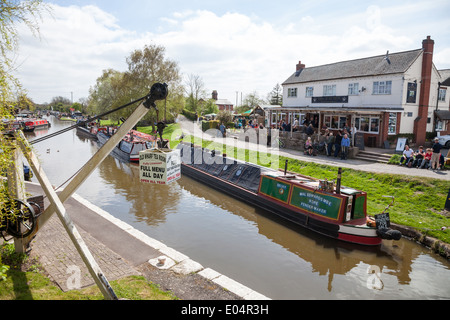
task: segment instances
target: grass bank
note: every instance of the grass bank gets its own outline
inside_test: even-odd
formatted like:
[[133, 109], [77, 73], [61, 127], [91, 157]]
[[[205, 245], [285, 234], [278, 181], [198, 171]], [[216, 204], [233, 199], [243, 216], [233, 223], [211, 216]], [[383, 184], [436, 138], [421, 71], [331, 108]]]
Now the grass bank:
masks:
[[[349, 187], [365, 191], [368, 195], [367, 208], [368, 214], [372, 216], [382, 212], [392, 199], [384, 196], [392, 196], [396, 199], [389, 211], [392, 222], [398, 224], [414, 228], [425, 234], [450, 244], [450, 215], [444, 208], [450, 185], [448, 181], [438, 179], [417, 177], [394, 174], [384, 174], [361, 171], [342, 167], [342, 184]], [[279, 156], [279, 169], [284, 169], [285, 161], [288, 160], [288, 170], [294, 172], [320, 179], [336, 180], [338, 167], [336, 167]], [[187, 135], [183, 140], [191, 142], [209, 149], [215, 149], [226, 153], [230, 156], [241, 160], [266, 166], [271, 164], [261, 163], [259, 159], [267, 159], [267, 155], [237, 148], [233, 148], [233, 154], [230, 153], [230, 146], [226, 147], [221, 143], [216, 143]], [[182, 134], [179, 125], [175, 124], [169, 126], [164, 136], [167, 139], [171, 139], [171, 147], [173, 148], [181, 141], [176, 139]], [[442, 230], [442, 226], [447, 228]]]
[[[37, 261], [32, 260], [28, 255], [16, 253], [13, 244], [1, 244], [0, 249], [1, 262], [5, 265], [0, 273], [3, 277], [0, 280], [0, 300], [105, 300], [97, 285], [79, 290], [72, 290], [65, 293], [47, 277]], [[138, 300], [176, 300], [178, 299], [169, 292], [165, 292], [159, 289], [157, 285], [150, 283], [142, 276], [131, 276], [115, 281], [110, 281], [111, 286], [119, 299]]]

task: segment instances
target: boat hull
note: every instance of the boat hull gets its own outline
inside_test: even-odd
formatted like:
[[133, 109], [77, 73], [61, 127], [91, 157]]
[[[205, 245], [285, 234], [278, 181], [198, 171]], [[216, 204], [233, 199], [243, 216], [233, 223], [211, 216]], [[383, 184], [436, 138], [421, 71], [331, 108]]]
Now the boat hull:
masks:
[[303, 227], [328, 237], [339, 240], [352, 243], [371, 246], [381, 245], [382, 239], [377, 233], [377, 228], [368, 227], [365, 223], [361, 224], [352, 224], [332, 223], [308, 213], [297, 209], [284, 203], [277, 201], [259, 193], [257, 189], [249, 190], [249, 189], [235, 184], [228, 180], [217, 177], [217, 172], [212, 174], [207, 172], [203, 166], [194, 164], [194, 161], [184, 161], [182, 156], [182, 174], [229, 195], [237, 199], [277, 216]]
[[269, 201], [256, 193], [238, 187], [232, 184], [212, 176], [204, 172], [186, 164], [182, 163], [182, 174], [211, 187], [227, 194], [244, 202], [289, 221], [295, 224], [303, 227], [331, 238], [353, 243], [372, 246], [381, 244], [382, 240], [376, 233], [376, 229], [363, 227], [358, 228], [353, 226], [341, 226], [338, 224], [327, 223], [286, 207], [273, 201]]

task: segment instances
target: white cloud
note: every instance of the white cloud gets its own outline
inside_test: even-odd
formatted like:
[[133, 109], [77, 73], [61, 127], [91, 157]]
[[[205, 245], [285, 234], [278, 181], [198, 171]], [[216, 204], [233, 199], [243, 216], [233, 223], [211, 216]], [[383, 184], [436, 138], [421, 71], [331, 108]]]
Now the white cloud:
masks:
[[[420, 26], [412, 26], [406, 31], [393, 20], [393, 12], [384, 7], [371, 6], [347, 16], [341, 16], [334, 13], [305, 14], [290, 20], [281, 20], [276, 24], [251, 15], [246, 15], [236, 12], [230, 12], [219, 15], [207, 10], [191, 10], [162, 15], [159, 19], [160, 25], [144, 34], [139, 34], [122, 26], [114, 16], [94, 6], [77, 6], [63, 7], [54, 5], [53, 18], [46, 18], [41, 25], [42, 40], [35, 39], [25, 30], [20, 51], [20, 78], [36, 102], [50, 101], [52, 97], [61, 95], [69, 98], [72, 91], [76, 100], [87, 96], [89, 87], [93, 86], [104, 68], [112, 68], [122, 71], [126, 69], [125, 59], [132, 51], [150, 43], [165, 46], [167, 58], [178, 62], [182, 73], [200, 75], [209, 91], [218, 90], [220, 98], [226, 98], [235, 104], [237, 92], [247, 94], [255, 91], [263, 98], [277, 83], [281, 83], [293, 73], [299, 60], [310, 66], [383, 54], [387, 51], [396, 52], [420, 48], [422, 39], [435, 31], [440, 36], [437, 30], [418, 32]], [[442, 45], [436, 55], [436, 62], [449, 63], [449, 50], [442, 37], [434, 40]], [[412, 5], [405, 8], [406, 12], [413, 13], [418, 9]]]

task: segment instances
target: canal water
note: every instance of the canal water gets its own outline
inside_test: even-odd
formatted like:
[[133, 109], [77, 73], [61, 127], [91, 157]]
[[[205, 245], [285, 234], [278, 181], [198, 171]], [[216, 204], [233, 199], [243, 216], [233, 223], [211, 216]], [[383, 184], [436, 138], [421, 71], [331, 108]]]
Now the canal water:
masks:
[[[406, 239], [398, 241], [385, 241], [378, 248], [370, 248], [338, 242], [292, 225], [234, 199], [184, 176], [178, 181], [168, 186], [153, 185], [139, 183], [138, 165], [120, 162], [109, 155], [89, 178], [78, 188], [77, 193], [89, 201], [149, 236], [185, 254], [194, 260], [223, 274], [272, 299], [281, 300], [306, 299], [450, 299], [450, 262], [421, 245]], [[98, 149], [97, 144], [76, 134], [76, 129], [34, 145], [35, 150], [50, 181], [56, 187], [60, 186], [83, 166]], [[28, 135], [30, 141], [69, 126], [74, 123], [59, 121], [52, 116], [48, 118], [52, 125], [50, 129], [40, 130]]]

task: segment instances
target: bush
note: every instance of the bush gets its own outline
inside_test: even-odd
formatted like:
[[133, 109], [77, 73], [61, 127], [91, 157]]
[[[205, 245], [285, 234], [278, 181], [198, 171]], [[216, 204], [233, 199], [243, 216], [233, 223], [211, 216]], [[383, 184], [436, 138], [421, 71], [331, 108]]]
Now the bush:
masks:
[[196, 121], [197, 120], [197, 116], [195, 112], [185, 109], [183, 109], [182, 114], [187, 118], [192, 121]]
[[210, 121], [202, 121], [202, 131], [204, 132], [210, 129], [217, 129], [220, 124], [220, 121], [216, 120], [212, 120]]

